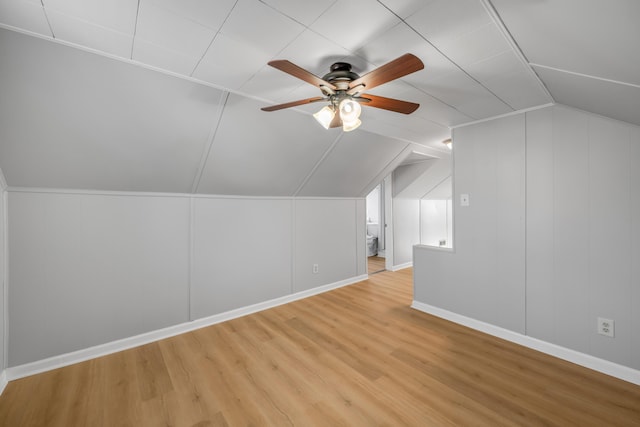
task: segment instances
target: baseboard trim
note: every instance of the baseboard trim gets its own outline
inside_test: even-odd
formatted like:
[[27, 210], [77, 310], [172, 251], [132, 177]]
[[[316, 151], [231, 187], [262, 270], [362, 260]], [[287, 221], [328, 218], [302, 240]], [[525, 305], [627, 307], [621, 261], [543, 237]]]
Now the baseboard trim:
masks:
[[0, 373], [0, 395], [1, 395], [8, 383], [6, 369]]
[[366, 280], [369, 275], [358, 276], [281, 297], [184, 323], [130, 337], [76, 351], [5, 369], [0, 376], [0, 386], [5, 385], [9, 381], [48, 371], [136, 347], [153, 342], [240, 317], [329, 291]]
[[391, 269], [391, 271], [395, 272], [396, 271], [408, 268], [413, 267], [413, 263], [412, 262], [409, 262], [405, 263], [397, 265], [393, 265]]
[[640, 386], [640, 371], [635, 369], [602, 359], [528, 336], [471, 318], [420, 302], [413, 300], [411, 307], [415, 309], [491, 335], [541, 352], [579, 365]]

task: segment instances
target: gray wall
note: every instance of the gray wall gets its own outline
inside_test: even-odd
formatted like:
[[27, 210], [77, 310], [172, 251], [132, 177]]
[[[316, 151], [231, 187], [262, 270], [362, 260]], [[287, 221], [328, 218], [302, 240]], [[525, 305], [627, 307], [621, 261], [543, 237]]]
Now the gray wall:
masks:
[[[322, 285], [366, 274], [364, 243], [364, 200], [358, 199], [225, 198], [175, 195], [103, 194], [16, 191], [9, 191], [10, 264], [9, 291], [9, 366], [15, 366], [200, 318]], [[317, 275], [312, 273], [313, 262], [321, 267]]]
[[5, 281], [6, 263], [5, 244], [6, 238], [5, 219], [6, 197], [6, 193], [2, 176], [2, 172], [0, 169], [0, 372], [6, 367], [5, 352], [5, 321]]
[[[454, 253], [428, 249], [416, 249], [414, 263], [415, 285], [415, 300], [522, 333], [525, 327], [523, 314], [525, 309], [524, 224], [525, 205], [524, 200], [524, 155], [525, 151], [524, 116], [519, 115], [454, 130], [454, 205], [458, 204], [454, 209]], [[469, 194], [471, 204], [467, 207], [459, 207], [459, 198], [462, 193]]]
[[291, 265], [292, 247], [292, 201], [283, 199], [220, 199], [202, 198], [194, 199], [193, 236], [193, 273], [191, 283], [191, 296], [192, 318], [199, 318], [286, 295], [291, 293], [292, 285]]
[[9, 286], [9, 366], [14, 366], [188, 321], [189, 227], [189, 199], [177, 197], [134, 197], [120, 196], [9, 192], [9, 249], [10, 253]]
[[[640, 368], [640, 279], [638, 264], [640, 257], [640, 206], [637, 201], [640, 176], [637, 165], [640, 160], [640, 128], [564, 107], [555, 107], [527, 113], [527, 333], [532, 336], [627, 366]], [[596, 334], [596, 317], [615, 319], [615, 339]]]
[[[295, 225], [294, 278], [293, 291], [298, 292], [359, 275], [366, 274], [366, 265], [360, 261], [366, 260], [365, 204], [364, 199], [298, 199], [295, 204]], [[312, 264], [318, 264], [318, 273], [313, 273]]]
[[[454, 251], [447, 252], [415, 248], [415, 300], [425, 303], [636, 369], [640, 368], [640, 256], [640, 203], [637, 196], [640, 180], [640, 128], [562, 106], [556, 106], [454, 130], [454, 206]], [[616, 337], [612, 339], [596, 334], [596, 317], [615, 319]], [[470, 207], [461, 207], [459, 201], [462, 192], [470, 195]]]

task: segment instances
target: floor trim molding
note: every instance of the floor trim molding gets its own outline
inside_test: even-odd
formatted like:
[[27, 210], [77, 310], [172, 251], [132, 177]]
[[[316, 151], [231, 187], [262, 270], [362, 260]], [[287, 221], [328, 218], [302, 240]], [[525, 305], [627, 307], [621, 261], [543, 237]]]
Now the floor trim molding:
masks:
[[391, 269], [392, 272], [398, 271], [404, 269], [413, 267], [413, 262], [409, 262], [405, 263], [397, 265], [393, 265]]
[[48, 371], [132, 348], [219, 323], [271, 308], [366, 280], [369, 275], [359, 275], [351, 278], [299, 292], [203, 318], [157, 330], [60, 355], [12, 367], [6, 368], [0, 375], [0, 392], [9, 381]]
[[8, 382], [6, 370], [5, 368], [0, 374], [0, 395], [1, 395], [8, 383]]
[[640, 386], [640, 371], [635, 369], [589, 355], [512, 331], [487, 323], [420, 302], [413, 300], [411, 307], [415, 309], [453, 322], [506, 340], [585, 367], [620, 379]]

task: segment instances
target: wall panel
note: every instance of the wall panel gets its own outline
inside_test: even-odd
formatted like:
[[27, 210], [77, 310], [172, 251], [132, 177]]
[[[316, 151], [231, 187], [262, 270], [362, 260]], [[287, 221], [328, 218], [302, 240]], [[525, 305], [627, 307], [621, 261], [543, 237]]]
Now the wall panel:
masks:
[[[631, 228], [630, 155], [630, 126], [611, 120], [596, 116], [589, 116], [589, 206], [588, 210], [589, 226], [585, 231], [589, 239], [588, 304], [590, 348], [591, 354], [626, 365], [630, 365], [631, 359], [630, 347], [633, 334], [638, 334], [638, 330], [631, 330], [631, 236], [629, 232]], [[595, 325], [597, 317], [615, 319], [615, 339], [594, 333]]]
[[[506, 119], [499, 119], [454, 130], [455, 182], [455, 250], [449, 254], [417, 247], [415, 267], [415, 300], [538, 339], [624, 366], [640, 369], [640, 262], [640, 203], [637, 193], [640, 183], [640, 127], [557, 105], [523, 114], [527, 122], [512, 123], [521, 130], [513, 133], [506, 132]], [[597, 316], [615, 320], [615, 338], [597, 334], [596, 322]], [[511, 144], [520, 131], [526, 132], [526, 163], [520, 161], [520, 153]], [[526, 192], [513, 184], [521, 173], [526, 173]], [[470, 207], [459, 207], [460, 193], [470, 193]], [[518, 227], [526, 205], [526, 240], [519, 237], [524, 230]], [[526, 281], [516, 280], [522, 272], [526, 272]], [[520, 306], [521, 292], [525, 292], [526, 302]], [[497, 229], [499, 234], [495, 240], [491, 234]], [[524, 263], [519, 262], [525, 249]]]
[[588, 184], [589, 180], [588, 117], [580, 112], [564, 108], [553, 108], [554, 184], [554, 213], [553, 226], [554, 240], [554, 290], [555, 329], [556, 341], [578, 351], [588, 351], [589, 335], [592, 330], [592, 323], [588, 322], [588, 295], [583, 287], [588, 282], [589, 260], [588, 251], [589, 237], [587, 232], [588, 226], [589, 193]]
[[2, 172], [0, 169], [0, 374], [6, 366], [5, 353], [6, 349], [5, 330], [6, 325], [5, 322], [6, 315], [5, 306], [5, 295], [6, 285], [5, 281], [6, 273], [6, 256], [5, 249], [7, 233], [5, 228], [6, 210], [6, 200], [7, 194], [2, 184]]
[[629, 156], [630, 162], [630, 201], [631, 223], [630, 233], [631, 243], [631, 293], [630, 300], [632, 305], [630, 330], [633, 332], [631, 336], [631, 366], [640, 370], [640, 330], [640, 262], [636, 262], [640, 259], [640, 199], [637, 195], [640, 188], [640, 170], [637, 166], [640, 162], [640, 127], [632, 127], [631, 132]]
[[191, 297], [191, 317], [196, 319], [280, 297], [291, 293], [292, 285], [291, 263], [292, 247], [292, 200], [255, 199], [195, 198], [194, 202], [193, 229], [194, 246]]
[[[351, 280], [366, 272], [364, 199], [309, 199], [232, 197], [43, 191], [10, 191], [9, 195], [10, 255], [9, 300], [9, 366], [15, 366], [79, 350], [263, 302], [320, 286]], [[319, 264], [319, 273], [312, 273], [312, 264]]]
[[399, 266], [413, 262], [413, 246], [420, 243], [420, 199], [393, 198], [393, 216], [394, 238], [393, 242], [394, 246], [393, 253], [393, 266]]
[[552, 109], [541, 109], [526, 113], [526, 139], [527, 173], [526, 240], [527, 271], [526, 294], [526, 333], [533, 337], [551, 342], [555, 342], [555, 309], [552, 303], [554, 292], [554, 235], [553, 231], [554, 199], [554, 175]]
[[[352, 199], [297, 199], [295, 203], [295, 255], [294, 292], [304, 291], [315, 287], [340, 281], [357, 275], [358, 269], [357, 250], [358, 240], [363, 240], [364, 236], [357, 232], [356, 220], [364, 222], [364, 216], [358, 217], [357, 212], [364, 215], [364, 209], [357, 209], [357, 201]], [[318, 273], [313, 273], [313, 264], [318, 264]]]
[[[366, 226], [366, 203], [365, 199], [358, 199], [356, 202], [356, 240], [357, 273], [355, 274], [358, 276], [368, 274], [367, 251], [367, 246], [366, 237], [367, 233]], [[384, 234], [384, 225], [381, 223], [380, 228]]]
[[76, 350], [188, 321], [188, 261], [189, 199], [181, 197], [138, 197], [76, 194], [9, 192], [9, 244], [10, 252], [9, 301], [9, 365], [13, 366]]
[[[453, 253], [434, 250], [419, 250], [422, 265], [413, 264], [416, 277], [416, 300], [518, 332], [524, 332], [524, 282], [525, 278], [524, 253], [524, 115], [502, 118], [493, 122], [455, 129], [454, 134], [454, 238]], [[469, 194], [469, 206], [460, 206], [460, 194]], [[445, 269], [438, 263], [445, 263]]]

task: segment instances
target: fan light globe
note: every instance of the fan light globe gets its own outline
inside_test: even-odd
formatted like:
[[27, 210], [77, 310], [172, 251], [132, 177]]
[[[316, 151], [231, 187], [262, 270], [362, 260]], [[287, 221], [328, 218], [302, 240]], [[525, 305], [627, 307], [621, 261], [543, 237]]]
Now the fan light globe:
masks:
[[356, 129], [362, 124], [361, 120], [357, 119], [355, 121], [349, 122], [343, 122], [343, 131], [345, 132], [349, 132]]
[[339, 103], [340, 118], [341, 118], [343, 122], [355, 122], [359, 117], [361, 113], [361, 107], [359, 103], [350, 99], [345, 99]]
[[312, 115], [325, 129], [329, 129], [329, 127], [335, 115], [335, 111], [329, 106], [325, 106], [320, 110]]

